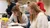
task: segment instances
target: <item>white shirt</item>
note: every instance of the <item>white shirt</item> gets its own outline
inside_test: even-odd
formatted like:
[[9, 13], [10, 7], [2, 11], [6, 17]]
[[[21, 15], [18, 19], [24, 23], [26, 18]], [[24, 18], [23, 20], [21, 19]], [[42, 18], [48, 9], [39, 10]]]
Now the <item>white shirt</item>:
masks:
[[43, 12], [40, 12], [37, 16], [36, 21], [33, 21], [31, 24], [30, 28], [48, 28], [48, 20], [46, 16]]
[[[28, 19], [26, 15], [24, 14], [22, 14], [22, 20], [24, 21], [23, 25], [27, 25], [28, 23]], [[9, 20], [11, 23], [13, 18], [15, 22], [16, 21], [18, 20], [16, 18], [18, 17], [14, 17], [13, 14], [12, 14]]]
[[25, 5], [19, 6], [22, 7], [27, 8], [28, 6], [28, 4], [23, 4]]
[[24, 14], [27, 10], [28, 4], [25, 4], [21, 6], [20, 5], [21, 11], [23, 11]]

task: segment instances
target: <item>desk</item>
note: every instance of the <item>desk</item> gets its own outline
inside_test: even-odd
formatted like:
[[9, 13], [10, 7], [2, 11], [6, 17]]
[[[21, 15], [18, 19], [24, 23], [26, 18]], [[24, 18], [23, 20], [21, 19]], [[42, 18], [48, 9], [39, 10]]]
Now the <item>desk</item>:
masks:
[[[10, 23], [8, 26], [8, 28], [24, 28], [21, 26], [11, 26], [16, 24], [12, 23]], [[18, 24], [18, 23], [17, 22], [17, 24]]]
[[24, 27], [18, 26], [10, 26], [7, 28], [22, 28]]
[[[8, 26], [8, 28], [22, 28], [24, 27], [18, 26]], [[47, 28], [50, 28], [50, 20], [48, 23], [49, 27]], [[0, 23], [0, 28], [1, 28], [1, 21]]]
[[[25, 27], [19, 26], [8, 26], [8, 28], [23, 28]], [[0, 23], [0, 28], [1, 28], [1, 21]]]

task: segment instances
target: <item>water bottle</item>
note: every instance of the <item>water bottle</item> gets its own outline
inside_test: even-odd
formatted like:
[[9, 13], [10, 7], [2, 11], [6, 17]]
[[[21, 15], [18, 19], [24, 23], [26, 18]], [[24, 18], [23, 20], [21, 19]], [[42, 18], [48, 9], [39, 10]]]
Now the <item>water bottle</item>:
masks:
[[8, 18], [4, 18], [6, 17], [2, 18], [1, 24], [1, 28], [8, 28]]

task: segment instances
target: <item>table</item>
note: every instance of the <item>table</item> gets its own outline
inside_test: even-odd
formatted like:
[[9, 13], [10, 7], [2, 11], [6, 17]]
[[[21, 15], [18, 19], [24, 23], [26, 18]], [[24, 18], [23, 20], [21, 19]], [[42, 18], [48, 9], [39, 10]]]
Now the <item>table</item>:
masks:
[[7, 28], [22, 28], [24, 27], [18, 26], [10, 26]]
[[[16, 24], [14, 23], [10, 23], [8, 26], [8, 28], [25, 28], [21, 26], [11, 26]], [[17, 24], [18, 24], [18, 23], [17, 22]]]
[[[22, 28], [24, 27], [18, 26], [8, 26], [8, 28]], [[48, 23], [48, 28], [50, 28], [50, 20]], [[0, 23], [0, 28], [1, 28], [1, 21]]]
[[[9, 25], [8, 28], [25, 28], [21, 26], [13, 26]], [[1, 28], [1, 21], [0, 23], [0, 28]]]

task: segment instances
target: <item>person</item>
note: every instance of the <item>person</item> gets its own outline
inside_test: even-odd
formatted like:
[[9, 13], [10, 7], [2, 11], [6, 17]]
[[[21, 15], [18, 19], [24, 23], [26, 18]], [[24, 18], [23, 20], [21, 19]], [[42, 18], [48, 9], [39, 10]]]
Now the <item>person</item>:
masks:
[[[9, 17], [11, 16], [12, 12], [11, 11], [13, 6], [15, 5], [17, 5], [9, 0], [7, 0], [8, 4], [8, 9], [7, 7], [6, 11]], [[19, 1], [14, 1], [17, 2]]]
[[20, 11], [20, 10], [18, 6], [20, 4], [16, 5], [12, 8], [12, 14], [9, 20], [10, 23], [13, 22], [12, 19], [13, 21], [14, 19], [14, 23], [18, 23], [22, 25], [20, 26], [27, 26], [28, 22], [28, 19], [26, 15]]
[[30, 2], [28, 1], [27, 3], [19, 7], [22, 9], [23, 9], [23, 13], [29, 13], [27, 11], [27, 7], [28, 7]]
[[44, 10], [44, 5], [43, 0], [39, 0], [39, 2], [37, 2], [37, 4], [43, 12], [44, 12], [48, 19], [49, 22], [50, 20], [50, 16], [48, 15], [47, 14], [45, 8]]
[[37, 2], [37, 4], [43, 12], [47, 12], [46, 11], [44, 7], [44, 3], [42, 1], [44, 0], [39, 0], [39, 2]]
[[29, 8], [28, 9], [31, 17], [30, 18], [30, 28], [48, 28], [48, 22], [47, 17], [44, 13], [44, 12], [41, 11], [38, 6], [35, 2], [31, 2], [29, 5]]

